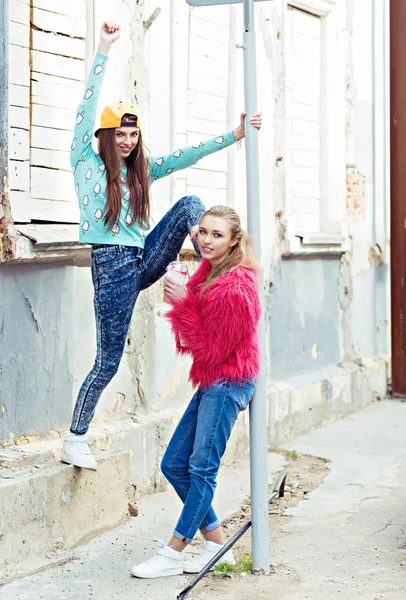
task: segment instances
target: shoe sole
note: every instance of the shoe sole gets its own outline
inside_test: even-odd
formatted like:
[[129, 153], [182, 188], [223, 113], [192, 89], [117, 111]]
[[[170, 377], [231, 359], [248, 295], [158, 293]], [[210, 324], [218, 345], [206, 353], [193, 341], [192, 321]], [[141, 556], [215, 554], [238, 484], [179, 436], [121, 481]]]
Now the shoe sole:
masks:
[[167, 570], [158, 574], [136, 574], [131, 571], [131, 576], [136, 578], [151, 579], [177, 575], [182, 575], [183, 573], [183, 567], [178, 568], [180, 569], [173, 570], [175, 569], [169, 570]]
[[77, 467], [95, 471], [97, 470], [97, 465], [95, 466], [91, 466], [87, 463], [84, 461], [77, 460], [75, 461], [70, 458], [66, 454], [62, 453], [61, 456], [61, 462], [72, 465]]

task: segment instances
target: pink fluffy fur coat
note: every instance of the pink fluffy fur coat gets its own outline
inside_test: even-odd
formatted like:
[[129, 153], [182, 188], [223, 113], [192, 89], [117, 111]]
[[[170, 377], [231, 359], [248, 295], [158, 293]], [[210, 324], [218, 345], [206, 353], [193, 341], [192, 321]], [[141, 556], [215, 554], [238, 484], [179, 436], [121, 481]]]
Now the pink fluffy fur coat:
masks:
[[208, 276], [211, 266], [209, 261], [203, 259], [201, 264], [187, 285], [187, 296], [174, 304], [172, 308], [165, 316], [170, 320], [175, 338], [177, 351], [181, 354], [191, 354], [193, 361], [189, 378], [194, 386], [208, 387], [221, 378], [236, 382], [256, 376], [259, 371], [259, 345], [257, 333], [257, 326], [261, 311], [257, 275], [255, 271], [239, 267], [220, 277], [201, 295], [200, 291]]

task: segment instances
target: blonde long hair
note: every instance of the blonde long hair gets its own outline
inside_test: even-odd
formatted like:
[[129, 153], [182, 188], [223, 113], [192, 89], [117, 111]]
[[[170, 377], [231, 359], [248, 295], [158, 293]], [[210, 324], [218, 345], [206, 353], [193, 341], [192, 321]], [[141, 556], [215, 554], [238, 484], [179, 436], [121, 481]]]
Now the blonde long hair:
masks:
[[258, 269], [258, 261], [252, 249], [249, 236], [242, 228], [240, 218], [236, 212], [232, 208], [222, 205], [218, 205], [212, 207], [203, 214], [200, 224], [206, 216], [210, 216], [219, 217], [227, 221], [231, 229], [232, 239], [237, 239], [237, 243], [230, 248], [230, 252], [222, 262], [212, 268], [207, 279], [202, 288], [202, 294], [220, 277], [229, 272], [234, 268], [239, 266], [247, 269], [254, 270]]

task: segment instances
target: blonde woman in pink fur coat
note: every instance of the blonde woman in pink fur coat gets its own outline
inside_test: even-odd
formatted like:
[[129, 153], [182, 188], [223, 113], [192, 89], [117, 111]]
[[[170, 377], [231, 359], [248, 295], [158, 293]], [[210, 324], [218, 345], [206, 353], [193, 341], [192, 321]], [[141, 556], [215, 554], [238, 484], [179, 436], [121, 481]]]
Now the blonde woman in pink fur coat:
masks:
[[[161, 464], [162, 471], [183, 502], [183, 509], [168, 545], [159, 539], [159, 550], [150, 558], [134, 567], [131, 572], [134, 577], [152, 578], [198, 572], [225, 544], [220, 522], [213, 509], [212, 504], [220, 462], [239, 412], [246, 409], [253, 396], [255, 387], [254, 380], [259, 370], [259, 345], [257, 335], [257, 326], [261, 311], [257, 275], [257, 262], [249, 243], [247, 234], [242, 230], [239, 217], [232, 208], [217, 205], [205, 212], [198, 226], [197, 240], [203, 260], [186, 287], [166, 277], [164, 285], [166, 296], [172, 301], [172, 308], [166, 315], [171, 322], [178, 353], [191, 355], [193, 362], [190, 373], [190, 380], [197, 390], [179, 423], [167, 448]], [[183, 550], [193, 539], [199, 528], [204, 538], [200, 555], [184, 561]], [[230, 549], [219, 561], [236, 564]]]

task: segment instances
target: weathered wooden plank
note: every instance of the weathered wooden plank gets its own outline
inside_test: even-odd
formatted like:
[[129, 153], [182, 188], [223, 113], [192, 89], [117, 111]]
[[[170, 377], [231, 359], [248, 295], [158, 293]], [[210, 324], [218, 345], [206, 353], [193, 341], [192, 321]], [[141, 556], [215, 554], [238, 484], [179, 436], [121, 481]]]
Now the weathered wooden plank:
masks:
[[187, 106], [187, 115], [190, 117], [198, 118], [212, 121], [226, 123], [227, 119], [227, 111], [224, 109], [220, 109], [212, 108], [206, 105], [190, 103]]
[[84, 83], [71, 80], [67, 80], [62, 78], [35, 72], [32, 72], [32, 103], [75, 110], [80, 102], [84, 92]]
[[190, 55], [189, 70], [196, 74], [215, 78], [227, 81], [228, 79], [228, 60], [218, 60], [194, 54]]
[[13, 127], [28, 130], [30, 129], [30, 115], [29, 108], [18, 107], [14, 106], [9, 106], [9, 122], [11, 127]]
[[229, 29], [221, 25], [210, 24], [209, 28], [206, 21], [193, 15], [190, 20], [190, 34], [195, 35], [202, 38], [206, 40], [211, 40], [222, 44], [229, 45]]
[[79, 223], [79, 208], [77, 202], [66, 202], [58, 200], [49, 200], [32, 197], [30, 203], [30, 210], [31, 218], [35, 220], [66, 223]]
[[30, 138], [29, 131], [22, 129], [18, 129], [11, 127], [9, 137], [9, 154], [10, 158], [15, 160], [24, 161], [29, 160], [30, 156]]
[[197, 186], [204, 188], [208, 188], [227, 189], [227, 174], [222, 172], [218, 172], [201, 169], [190, 168], [187, 173], [187, 181], [188, 185]]
[[67, 37], [67, 36], [51, 33], [33, 30], [32, 33], [32, 46], [33, 50], [41, 51], [59, 55], [66, 57], [70, 57], [85, 60], [85, 41], [80, 39]]
[[33, 0], [33, 7], [36, 8], [41, 9], [55, 13], [76, 18], [85, 18], [86, 14], [86, 1], [84, 0]]
[[30, 23], [30, 6], [29, 2], [22, 1], [18, 0], [12, 0], [9, 4], [9, 13], [10, 21], [20, 23], [29, 27]]
[[195, 195], [202, 199], [204, 203], [207, 208], [220, 204], [227, 205], [227, 190], [225, 189], [210, 188], [191, 185], [187, 185], [187, 195]]
[[[197, 169], [208, 171], [227, 172], [228, 164], [228, 155], [227, 151], [223, 150], [207, 156], [198, 161], [192, 168]], [[184, 172], [187, 174], [188, 170]]]
[[10, 21], [9, 29], [10, 43], [20, 46], [29, 47], [30, 39], [30, 30], [29, 25], [19, 23], [12, 21]]
[[45, 149], [67, 151], [70, 147], [72, 142], [73, 136], [72, 132], [41, 127], [32, 126], [31, 131], [31, 147], [36, 148], [41, 148]]
[[15, 223], [29, 223], [31, 219], [29, 210], [30, 206], [30, 196], [29, 192], [23, 192], [11, 190], [9, 194], [11, 209], [12, 216]]
[[213, 40], [206, 40], [203, 38], [196, 35], [189, 35], [189, 54], [195, 56], [204, 56], [220, 61], [226, 61], [228, 64], [229, 54], [229, 49], [227, 44], [217, 42]]
[[31, 52], [32, 62], [32, 70], [51, 75], [59, 76], [68, 79], [80, 81], [84, 81], [85, 75], [85, 62], [81, 60], [69, 58], [34, 50]]
[[10, 188], [11, 190], [26, 191], [28, 192], [30, 188], [30, 175], [29, 162], [10, 160], [9, 163], [9, 176]]
[[35, 198], [53, 200], [60, 200], [68, 202], [73, 202], [77, 203], [77, 199], [75, 193], [72, 173], [56, 170], [38, 167], [31, 167], [31, 195]]
[[205, 92], [200, 92], [192, 90], [188, 90], [188, 102], [196, 105], [205, 106], [219, 110], [227, 111], [227, 98], [220, 96], [215, 95], [211, 93]]
[[32, 9], [32, 23], [38, 28], [44, 31], [60, 33], [84, 39], [86, 36], [86, 20], [83, 18], [74, 18], [63, 15], [59, 15], [55, 13], [36, 8]]
[[66, 151], [47, 150], [43, 149], [31, 148], [31, 166], [42, 167], [47, 167], [64, 170], [73, 173], [70, 165], [70, 153]]
[[223, 133], [227, 130], [227, 125], [223, 122], [218, 122], [206, 120], [200, 118], [188, 117], [188, 131], [197, 133], [207, 137], [211, 136], [215, 136], [219, 135]]
[[15, 84], [28, 86], [30, 82], [30, 74], [29, 49], [11, 44], [10, 44], [9, 49], [10, 69], [9, 71], [10, 83]]
[[320, 139], [313, 136], [297, 135], [292, 134], [289, 139], [290, 142], [289, 145], [291, 149], [306, 150], [312, 152], [320, 152]]
[[203, 76], [190, 71], [189, 78], [189, 89], [200, 92], [207, 92], [207, 90], [212, 91], [214, 95], [225, 97], [227, 97], [228, 91], [228, 81], [219, 79], [213, 77]]
[[52, 107], [46, 107], [41, 105], [33, 104], [32, 109], [32, 125], [68, 131], [72, 132], [74, 128], [76, 115], [75, 111], [69, 109]]
[[[230, 10], [229, 6], [218, 6], [214, 7], [210, 6], [205, 7], [199, 7], [198, 12], [199, 18], [205, 21], [208, 25], [215, 24], [222, 26], [227, 26], [229, 20]], [[194, 17], [193, 12], [192, 14], [192, 20]]]
[[24, 86], [12, 84], [9, 88], [9, 101], [10, 105], [23, 107], [28, 108], [30, 104], [30, 89], [28, 86]]

